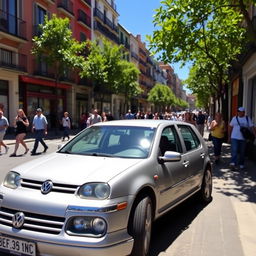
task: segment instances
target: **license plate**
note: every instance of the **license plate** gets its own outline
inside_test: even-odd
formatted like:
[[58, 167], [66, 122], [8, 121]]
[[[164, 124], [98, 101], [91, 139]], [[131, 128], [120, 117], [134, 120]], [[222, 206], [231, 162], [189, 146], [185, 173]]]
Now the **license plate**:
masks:
[[36, 246], [34, 242], [30, 242], [28, 241], [10, 238], [11, 237], [0, 236], [0, 250], [3, 251], [10, 253], [15, 253], [16, 255], [25, 256], [36, 256]]

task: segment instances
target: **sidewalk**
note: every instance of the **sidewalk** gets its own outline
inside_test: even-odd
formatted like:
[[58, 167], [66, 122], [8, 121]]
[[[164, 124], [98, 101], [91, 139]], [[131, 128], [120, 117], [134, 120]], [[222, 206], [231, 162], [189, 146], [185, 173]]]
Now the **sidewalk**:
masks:
[[[48, 131], [48, 133], [45, 137], [44, 139], [47, 140], [61, 139], [63, 135], [63, 132], [59, 130], [60, 131]], [[14, 145], [15, 143], [15, 134], [11, 133], [13, 134], [8, 133], [10, 134], [6, 134], [4, 138], [4, 143], [7, 145]], [[36, 139], [34, 139], [34, 135], [32, 132], [28, 132], [24, 141], [27, 143], [28, 142], [32, 142]], [[80, 132], [80, 130], [78, 129], [74, 129], [70, 131], [70, 136], [71, 138], [75, 136], [76, 134]]]

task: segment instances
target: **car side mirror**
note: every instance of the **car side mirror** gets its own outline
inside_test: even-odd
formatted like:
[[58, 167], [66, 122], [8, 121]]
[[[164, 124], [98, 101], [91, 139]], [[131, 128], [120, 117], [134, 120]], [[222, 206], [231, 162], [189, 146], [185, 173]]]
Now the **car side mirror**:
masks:
[[179, 152], [171, 151], [166, 151], [164, 155], [165, 156], [159, 156], [158, 159], [160, 164], [162, 164], [166, 162], [176, 162], [181, 160], [181, 154]]

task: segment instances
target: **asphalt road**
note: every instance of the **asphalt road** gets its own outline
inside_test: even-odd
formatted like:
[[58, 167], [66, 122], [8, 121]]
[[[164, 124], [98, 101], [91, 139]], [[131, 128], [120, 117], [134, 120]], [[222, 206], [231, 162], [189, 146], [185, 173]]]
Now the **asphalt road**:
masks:
[[[237, 171], [228, 170], [229, 154], [225, 153], [223, 159], [224, 162], [219, 166], [214, 166], [214, 180], [213, 201], [205, 207], [198, 203], [196, 196], [190, 199], [155, 222], [153, 226], [153, 230], [150, 253], [149, 256], [256, 256], [256, 189], [256, 170], [255, 163], [250, 163], [250, 168], [247, 172], [241, 173]], [[15, 146], [11, 145], [8, 154], [0, 156], [0, 181], [2, 181], [6, 173], [13, 167], [23, 162], [43, 156], [45, 154], [40, 154], [36, 156], [22, 155], [24, 150], [22, 147], [18, 153], [19, 157], [10, 158], [9, 154], [12, 153]], [[46, 154], [53, 152], [61, 142], [60, 140], [46, 140], [49, 149]], [[31, 150], [33, 144], [31, 141], [28, 145]], [[39, 145], [39, 152], [44, 149]], [[226, 145], [225, 151], [229, 150]]]

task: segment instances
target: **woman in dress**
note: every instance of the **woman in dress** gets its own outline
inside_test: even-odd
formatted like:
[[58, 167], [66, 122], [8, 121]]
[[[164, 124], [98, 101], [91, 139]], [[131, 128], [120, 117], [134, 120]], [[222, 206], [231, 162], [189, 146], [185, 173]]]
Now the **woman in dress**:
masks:
[[16, 140], [14, 152], [9, 156], [11, 157], [15, 157], [20, 143], [25, 149], [24, 155], [25, 154], [27, 154], [29, 150], [25, 142], [24, 141], [27, 131], [27, 127], [29, 126], [29, 122], [23, 110], [22, 109], [18, 109], [14, 124], [16, 128], [15, 136], [16, 134]]

